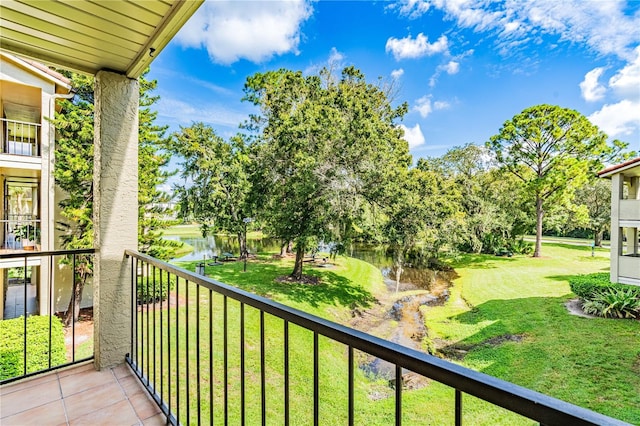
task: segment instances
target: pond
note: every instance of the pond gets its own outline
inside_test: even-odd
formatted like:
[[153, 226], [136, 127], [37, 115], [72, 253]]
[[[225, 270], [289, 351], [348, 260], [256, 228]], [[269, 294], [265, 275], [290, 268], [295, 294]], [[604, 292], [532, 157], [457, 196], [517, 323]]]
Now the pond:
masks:
[[[206, 237], [198, 236], [178, 236], [166, 235], [165, 239], [180, 241], [192, 246], [194, 251], [182, 257], [172, 260], [179, 261], [191, 261], [209, 259], [227, 252], [235, 254], [239, 253], [239, 245], [236, 236], [214, 235]], [[392, 258], [386, 251], [385, 246], [360, 243], [353, 243], [347, 250], [346, 255], [368, 262], [379, 268], [384, 276], [385, 283], [390, 291], [395, 291], [396, 287], [395, 278], [395, 269]], [[399, 290], [404, 291], [415, 289], [431, 290], [435, 284], [442, 284], [452, 279], [451, 273], [423, 268], [404, 267], [401, 275]], [[277, 240], [270, 238], [248, 238], [247, 245], [250, 253], [279, 252], [280, 246]]]

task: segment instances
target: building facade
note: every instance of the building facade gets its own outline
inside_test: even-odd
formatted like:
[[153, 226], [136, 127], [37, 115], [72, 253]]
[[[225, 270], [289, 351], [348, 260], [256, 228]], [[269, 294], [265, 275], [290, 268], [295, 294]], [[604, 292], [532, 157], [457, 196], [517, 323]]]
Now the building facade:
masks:
[[[62, 75], [36, 62], [20, 58], [9, 53], [0, 51], [0, 180], [1, 211], [0, 216], [0, 233], [1, 249], [3, 253], [13, 253], [59, 249], [59, 240], [55, 224], [59, 219], [58, 202], [64, 195], [56, 188], [53, 175], [55, 140], [55, 129], [49, 120], [53, 118], [60, 99], [73, 96], [70, 81]], [[48, 268], [41, 268], [41, 258], [31, 257], [27, 259], [0, 259], [0, 282], [2, 301], [0, 305], [0, 319], [22, 315], [25, 309], [16, 309], [15, 313], [10, 312], [15, 301], [11, 299], [11, 293], [21, 291], [25, 280], [30, 283], [26, 301], [23, 294], [17, 294], [21, 304], [29, 304], [27, 312], [31, 314], [46, 314], [66, 309], [70, 292], [70, 283], [57, 283], [53, 297], [44, 297], [50, 280]], [[51, 298], [53, 306], [48, 306]]]
[[610, 273], [611, 281], [627, 284], [640, 285], [640, 157], [638, 157], [600, 171], [598, 176], [611, 179], [612, 196], [611, 201], [611, 269]]

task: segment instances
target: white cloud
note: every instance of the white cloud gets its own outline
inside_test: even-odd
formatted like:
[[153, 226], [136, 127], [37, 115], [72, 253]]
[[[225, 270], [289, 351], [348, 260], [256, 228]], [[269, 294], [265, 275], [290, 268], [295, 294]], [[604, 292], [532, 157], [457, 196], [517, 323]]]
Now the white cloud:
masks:
[[451, 104], [445, 101], [432, 101], [432, 95], [425, 95], [415, 101], [415, 106], [412, 108], [419, 113], [422, 118], [426, 118], [432, 112], [435, 110], [442, 110], [450, 108]]
[[403, 76], [404, 72], [404, 70], [402, 69], [396, 69], [391, 72], [391, 77], [395, 80], [396, 80]]
[[421, 117], [425, 118], [432, 112], [432, 108], [430, 96], [426, 95], [417, 100], [415, 105], [413, 109], [417, 111], [418, 111], [421, 116]]
[[436, 110], [441, 110], [450, 108], [450, 103], [445, 101], [435, 101], [433, 104], [433, 108]]
[[[621, 58], [629, 60], [640, 36], [640, 14], [625, 14], [627, 1], [539, 0], [495, 2], [464, 0], [434, 0], [432, 6], [443, 11], [449, 19], [456, 20], [458, 25], [479, 32], [491, 31], [498, 36], [498, 45], [511, 46], [518, 46], [521, 42], [534, 43], [544, 34], [557, 36], [562, 41], [585, 43], [592, 51], [602, 55], [614, 54]], [[510, 49], [503, 49], [506, 54]]]
[[196, 48], [205, 47], [212, 61], [223, 64], [231, 64], [241, 59], [245, 59], [257, 63], [265, 61], [274, 56], [292, 52], [297, 54], [301, 36], [300, 25], [312, 15], [312, 7], [305, 0], [289, 0], [291, 1], [265, 2], [260, 1], [252, 2], [249, 8], [246, 2], [218, 1], [205, 2], [177, 35], [176, 40], [183, 46]]
[[599, 79], [604, 71], [604, 68], [598, 67], [588, 72], [585, 76], [583, 81], [579, 85], [581, 90], [582, 96], [587, 102], [592, 102], [600, 100], [605, 96], [606, 89], [603, 85], [599, 83]]
[[400, 123], [399, 127], [403, 129], [404, 133], [404, 138], [408, 143], [410, 149], [417, 147], [425, 143], [425, 139], [419, 124], [416, 124], [414, 127], [410, 128]]
[[401, 39], [397, 39], [391, 36], [387, 41], [386, 46], [386, 52], [391, 52], [396, 60], [411, 58], [413, 59], [436, 54], [446, 52], [448, 48], [448, 38], [444, 35], [440, 36], [434, 43], [429, 43], [427, 38], [422, 32], [414, 39], [410, 36]]
[[200, 102], [196, 103], [192, 103], [185, 100], [166, 97], [161, 97], [157, 105], [158, 115], [164, 118], [167, 122], [179, 125], [189, 125], [193, 122], [203, 122], [207, 124], [215, 124], [233, 128], [237, 128], [239, 124], [247, 118], [248, 114], [236, 111], [232, 111], [227, 105], [221, 105], [211, 104], [207, 105]]
[[411, 19], [417, 18], [421, 16], [428, 11], [431, 5], [429, 1], [423, 0], [403, 0], [398, 3], [394, 3], [389, 7], [392, 9], [397, 7], [400, 15], [405, 16]]
[[449, 75], [457, 74], [459, 71], [459, 62], [454, 61], [451, 61], [444, 65], [443, 68]]
[[609, 87], [613, 89], [619, 96], [633, 99], [637, 101], [640, 100], [640, 46], [635, 49], [636, 57], [623, 68], [616, 73], [609, 81]]
[[608, 104], [604, 106], [598, 111], [592, 114], [588, 117], [591, 122], [596, 125], [610, 137], [619, 137], [632, 134], [635, 131], [640, 130], [640, 101], [631, 101], [627, 99], [614, 104]]

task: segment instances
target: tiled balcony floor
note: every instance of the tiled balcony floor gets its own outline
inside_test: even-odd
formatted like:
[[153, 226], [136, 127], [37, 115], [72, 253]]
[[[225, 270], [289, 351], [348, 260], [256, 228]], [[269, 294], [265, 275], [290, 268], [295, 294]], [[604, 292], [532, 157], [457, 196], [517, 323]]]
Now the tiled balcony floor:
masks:
[[96, 371], [92, 362], [80, 366], [52, 373], [17, 383], [0, 387], [0, 424], [4, 426], [15, 425], [165, 425], [167, 420], [126, 364], [102, 371]]

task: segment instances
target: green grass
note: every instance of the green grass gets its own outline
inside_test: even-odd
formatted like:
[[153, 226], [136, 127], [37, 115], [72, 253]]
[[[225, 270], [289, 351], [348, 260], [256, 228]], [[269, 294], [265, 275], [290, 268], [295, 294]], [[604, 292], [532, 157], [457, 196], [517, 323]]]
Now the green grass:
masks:
[[[568, 285], [569, 276], [609, 270], [607, 250], [596, 250], [596, 257], [591, 257], [591, 248], [557, 244], [544, 244], [542, 259], [527, 257], [499, 258], [488, 256], [468, 256], [453, 265], [460, 276], [455, 282], [449, 302], [444, 306], [431, 309], [427, 312], [427, 325], [430, 331], [430, 337], [446, 348], [468, 350], [467, 354], [461, 362], [465, 366], [632, 423], [640, 423], [640, 322], [631, 320], [612, 320], [571, 316], [563, 304], [574, 297]], [[490, 340], [507, 335], [521, 336], [521, 342], [509, 341], [496, 345]]]
[[[640, 322], [581, 318], [569, 315], [562, 304], [572, 296], [566, 279], [572, 275], [606, 270], [609, 266], [607, 250], [597, 250], [594, 258], [589, 247], [545, 243], [542, 260], [525, 257], [502, 258], [480, 255], [462, 256], [454, 265], [460, 275], [451, 291], [451, 299], [444, 306], [425, 309], [430, 336], [441, 345], [468, 351], [461, 364], [632, 423], [640, 423]], [[305, 266], [305, 273], [321, 277], [321, 285], [307, 285], [275, 282], [275, 277], [290, 274], [293, 265], [291, 260], [273, 260], [266, 255], [248, 262], [246, 273], [241, 262], [231, 262], [216, 266], [207, 266], [206, 273], [210, 277], [310, 313], [339, 322], [349, 321], [352, 307], [363, 309], [375, 303], [376, 296], [386, 291], [380, 272], [368, 263], [341, 257], [333, 269]], [[224, 301], [221, 295], [213, 295], [212, 319], [209, 323], [209, 292], [181, 281], [178, 286], [178, 298], [190, 300], [189, 308], [169, 309], [169, 329], [158, 329], [159, 317], [162, 311], [166, 322], [167, 309], [157, 311], [150, 324], [173, 354], [173, 365], [156, 369], [156, 376], [164, 378], [165, 399], [168, 379], [185, 373], [188, 359], [190, 381], [203, 383], [200, 408], [205, 416], [209, 411], [209, 380], [214, 382], [213, 407], [216, 424], [221, 424], [223, 408], [223, 323]], [[241, 386], [239, 310], [244, 309], [246, 423], [257, 424], [260, 420], [260, 313], [229, 299], [227, 303], [228, 320], [229, 376], [226, 381], [230, 399], [229, 422], [236, 425], [240, 419], [239, 398]], [[290, 324], [289, 330], [291, 413], [291, 425], [313, 424], [313, 333]], [[345, 424], [347, 409], [347, 350], [345, 346], [320, 337], [320, 424]], [[265, 314], [267, 424], [283, 424], [284, 352], [284, 321]], [[408, 424], [453, 424], [453, 389], [431, 381], [424, 389], [403, 392], [403, 423]], [[393, 423], [394, 403], [393, 391], [384, 380], [373, 380], [357, 369], [355, 375], [356, 424], [385, 425]], [[533, 424], [529, 420], [466, 395], [464, 399], [464, 422], [476, 425], [502, 425]], [[183, 424], [196, 422], [195, 394], [191, 394], [189, 418], [186, 412], [186, 389], [180, 391], [181, 411], [179, 416]], [[507, 335], [519, 335], [522, 341], [488, 344], [489, 339]], [[196, 262], [182, 262], [180, 266], [194, 271]], [[200, 335], [193, 325], [200, 317]], [[188, 333], [185, 326], [187, 317], [192, 321]], [[209, 343], [209, 330], [213, 331], [213, 342]], [[176, 347], [175, 334], [182, 336]], [[209, 370], [209, 355], [214, 368]], [[356, 353], [356, 360], [364, 355]]]

